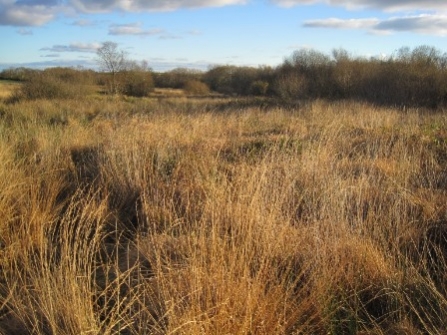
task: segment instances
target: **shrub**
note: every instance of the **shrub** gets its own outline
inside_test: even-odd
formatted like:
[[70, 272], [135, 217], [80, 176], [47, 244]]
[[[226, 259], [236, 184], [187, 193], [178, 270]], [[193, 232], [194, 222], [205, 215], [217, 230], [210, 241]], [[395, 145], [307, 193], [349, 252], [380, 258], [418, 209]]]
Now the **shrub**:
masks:
[[251, 94], [256, 95], [266, 95], [267, 91], [268, 91], [269, 83], [265, 81], [261, 80], [255, 80], [250, 86], [250, 90]]
[[161, 73], [157, 73], [154, 77], [156, 87], [165, 88], [170, 88], [179, 89], [184, 88], [187, 82], [193, 80], [200, 81], [203, 75], [201, 71], [192, 69], [182, 68], [177, 68], [170, 71], [165, 72]]
[[136, 97], [143, 97], [148, 95], [154, 88], [154, 82], [151, 73], [149, 72], [137, 70], [133, 70], [131, 71], [127, 71], [121, 74], [123, 78], [123, 93], [126, 95]]
[[188, 80], [185, 84], [183, 88], [185, 92], [189, 94], [200, 95], [205, 95], [210, 93], [210, 90], [208, 86], [204, 83], [200, 81], [196, 80]]
[[236, 66], [216, 66], [211, 69], [205, 74], [204, 79], [208, 86], [214, 91], [225, 94], [231, 94], [236, 93], [233, 87], [232, 82], [232, 78], [237, 68]]
[[3, 79], [8, 80], [23, 81], [29, 78], [30, 74], [34, 74], [37, 70], [30, 69], [28, 68], [20, 67], [18, 68], [11, 68], [5, 69], [0, 72], [0, 78]]
[[30, 73], [27, 79], [11, 100], [15, 101], [23, 99], [31, 100], [40, 99], [69, 99], [78, 98], [87, 95], [90, 91], [91, 87], [83, 80], [81, 75], [72, 69], [62, 69], [51, 69]]
[[276, 95], [283, 99], [303, 99], [308, 98], [307, 93], [307, 88], [308, 84], [305, 77], [296, 73], [290, 72], [291, 73], [285, 72], [277, 77], [274, 83], [274, 87], [273, 89]]

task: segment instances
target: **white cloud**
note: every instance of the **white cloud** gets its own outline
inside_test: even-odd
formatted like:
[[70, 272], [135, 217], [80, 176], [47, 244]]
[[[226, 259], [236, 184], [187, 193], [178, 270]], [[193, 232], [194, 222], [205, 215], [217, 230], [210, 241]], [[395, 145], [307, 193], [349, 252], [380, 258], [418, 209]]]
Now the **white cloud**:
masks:
[[333, 18], [304, 21], [303, 27], [318, 28], [345, 29], [362, 29], [372, 33], [381, 34], [387, 34], [395, 32], [404, 32], [402, 31], [424, 34], [447, 36], [447, 15], [433, 14], [422, 14], [413, 16], [393, 17], [388, 19], [380, 20], [376, 18], [362, 19], [343, 19]]
[[303, 25], [304, 27], [319, 28], [347, 29], [371, 29], [375, 26], [380, 22], [377, 18], [361, 19], [349, 19], [327, 18], [329, 19], [324, 19], [310, 20], [306, 21]]
[[356, 9], [373, 8], [388, 11], [413, 11], [417, 10], [424, 11], [447, 11], [447, 1], [441, 0], [270, 0], [271, 2], [281, 6], [288, 7], [300, 5], [321, 3], [325, 3], [332, 6], [341, 6], [350, 9]]
[[164, 30], [158, 28], [146, 30], [142, 28], [141, 23], [129, 23], [131, 24], [111, 25], [109, 28], [109, 35], [130, 35], [149, 36], [160, 35], [164, 33]]
[[409, 31], [422, 34], [437, 35], [443, 36], [447, 36], [447, 15], [439, 15], [435, 14], [431, 15], [427, 14], [422, 15], [402, 17], [396, 17], [384, 20], [377, 24], [373, 30], [380, 31], [398, 32], [405, 31]]
[[61, 52], [87, 52], [89, 53], [96, 52], [97, 49], [101, 47], [101, 43], [79, 43], [75, 42], [68, 45], [55, 45], [51, 47], [47, 47], [39, 49], [42, 51]]
[[180, 39], [183, 37], [166, 32], [164, 29], [157, 28], [149, 29], [143, 29], [141, 23], [131, 23], [129, 24], [119, 24], [121, 25], [116, 24], [109, 26], [109, 35], [124, 35], [143, 36], [141, 37], [148, 36], [158, 36], [159, 39], [167, 40], [172, 39]]
[[27, 5], [12, 5], [4, 4], [0, 3], [0, 25], [21, 26], [40, 26], [52, 20], [56, 17], [57, 12], [57, 8], [50, 8], [43, 5], [35, 5], [31, 6]]
[[107, 12], [113, 10], [120, 10], [132, 12], [149, 11], [169, 11], [184, 8], [218, 7], [221, 7], [231, 5], [245, 4], [248, 0], [169, 0], [171, 1], [163, 0], [84, 0], [71, 0], [72, 4], [78, 9], [83, 12]]
[[[105, 13], [117, 10], [127, 12], [162, 11], [169, 11], [186, 8], [220, 7], [234, 5], [242, 5], [252, 1], [264, 1], [262, 0], [0, 0], [0, 25], [21, 26], [41, 26], [53, 20], [60, 14], [80, 12], [87, 13]], [[277, 5], [287, 7], [323, 3], [332, 6], [339, 6], [351, 9], [357, 9], [372, 8], [386, 11], [407, 12], [442, 13], [447, 13], [447, 1], [443, 0], [268, 0]], [[87, 20], [80, 20], [73, 23], [74, 25], [85, 26], [93, 23]], [[151, 31], [141, 31], [141, 35], [151, 35]], [[406, 25], [404, 21], [396, 22], [392, 26], [399, 24]], [[425, 23], [424, 18], [420, 18], [419, 23]], [[424, 31], [422, 27], [417, 31]], [[428, 33], [431, 29], [425, 29]], [[442, 27], [438, 27], [439, 32]], [[114, 32], [113, 28], [110, 32]]]
[[[41, 26], [53, 20], [61, 13], [72, 13], [76, 12], [91, 13], [105, 13], [117, 10], [131, 12], [158, 11], [168, 11], [185, 8], [219, 7], [244, 4], [250, 0], [0, 0], [0, 25], [19, 26]], [[74, 23], [78, 25], [84, 25], [89, 22], [80, 20]]]

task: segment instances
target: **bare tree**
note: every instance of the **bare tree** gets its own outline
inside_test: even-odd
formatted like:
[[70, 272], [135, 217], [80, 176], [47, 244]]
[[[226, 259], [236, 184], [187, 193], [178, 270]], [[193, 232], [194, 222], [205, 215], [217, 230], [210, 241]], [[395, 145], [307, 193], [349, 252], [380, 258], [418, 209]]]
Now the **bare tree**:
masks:
[[110, 88], [112, 93], [115, 94], [119, 93], [119, 87], [117, 79], [117, 74], [125, 70], [127, 65], [127, 63], [124, 51], [123, 51], [118, 48], [118, 44], [110, 41], [108, 41], [103, 43], [101, 47], [97, 51], [98, 58], [98, 62], [102, 70], [111, 74], [112, 77], [111, 82], [111, 86]]

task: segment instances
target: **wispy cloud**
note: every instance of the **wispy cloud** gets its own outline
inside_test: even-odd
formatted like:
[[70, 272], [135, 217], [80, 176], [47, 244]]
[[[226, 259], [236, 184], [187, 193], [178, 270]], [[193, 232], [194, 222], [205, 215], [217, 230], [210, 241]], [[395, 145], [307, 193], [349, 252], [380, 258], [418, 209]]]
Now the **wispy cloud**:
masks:
[[317, 28], [322, 28], [343, 29], [373, 29], [373, 27], [377, 25], [380, 21], [374, 18], [366, 19], [345, 19], [333, 18], [324, 19], [308, 20], [303, 24], [304, 27]]
[[141, 23], [131, 23], [129, 24], [119, 24], [121, 25], [115, 24], [110, 26], [109, 29], [109, 35], [128, 35], [147, 36], [151, 36], [164, 34], [166, 32], [162, 29], [157, 28], [149, 29], [143, 29]]
[[109, 27], [109, 35], [129, 35], [145, 37], [152, 36], [156, 36], [160, 39], [168, 40], [169, 39], [180, 39], [183, 37], [168, 32], [163, 29], [159, 28], [145, 29], [143, 28], [141, 23], [130, 23], [128, 24], [114, 24]]
[[417, 10], [424, 11], [447, 11], [447, 1], [441, 0], [269, 0], [273, 3], [281, 6], [288, 7], [320, 3], [324, 3], [333, 6], [341, 6], [350, 9], [358, 9], [373, 8], [388, 11], [413, 11]]
[[33, 35], [33, 31], [29, 29], [21, 28], [17, 30], [17, 33], [21, 35]]
[[172, 0], [168, 1], [164, 0], [150, 0], [152, 1], [142, 0], [129, 1], [123, 0], [110, 0], [106, 1], [102, 0], [72, 0], [72, 2], [77, 9], [83, 12], [107, 12], [113, 10], [122, 10], [131, 12], [152, 11], [170, 11], [182, 8], [220, 7], [231, 5], [238, 5], [247, 3], [249, 0]]
[[[171, 11], [184, 8], [220, 7], [232, 5], [239, 5], [247, 3], [250, 0], [149, 0], [49, 0], [0, 0], [0, 25], [15, 26], [41, 26], [53, 20], [59, 15], [65, 13], [105, 13], [118, 10], [128, 12], [163, 11]], [[88, 23], [88, 20], [79, 20], [74, 23], [80, 25]]]
[[51, 47], [45, 47], [40, 49], [41, 51], [62, 52], [86, 52], [91, 53], [96, 52], [97, 49], [101, 47], [101, 43], [92, 43], [88, 44], [84, 43], [72, 43], [68, 45], [54, 45]]
[[196, 30], [192, 29], [194, 30], [190, 30], [186, 33], [189, 35], [195, 36], [202, 35], [202, 32], [200, 30]]
[[73, 27], [74, 26], [85, 27], [92, 26], [96, 25], [96, 23], [90, 20], [86, 19], [82, 19], [72, 22]]
[[[162, 11], [171, 11], [186, 8], [218, 7], [248, 4], [250, 0], [128, 0], [0, 0], [0, 25], [19, 26], [41, 26], [55, 19], [61, 14], [72, 13], [106, 13], [114, 11], [135, 12]], [[433, 12], [439, 13], [443, 12], [447, 13], [447, 1], [441, 0], [268, 0], [273, 4], [286, 7], [322, 3], [331, 6], [339, 6], [350, 9], [359, 9], [372, 8], [381, 10], [398, 12], [419, 11], [424, 13]], [[79, 20], [72, 23], [76, 25], [85, 26], [93, 24], [88, 20]], [[251, 0], [252, 1], [264, 1], [262, 0]]]
[[358, 19], [345, 19], [333, 18], [304, 21], [303, 27], [316, 28], [347, 29], [360, 29], [365, 30], [371, 33], [382, 34], [388, 34], [396, 32], [404, 32], [402, 31], [424, 34], [447, 36], [447, 15], [431, 14], [420, 14], [422, 15], [395, 17], [381, 20], [376, 18]]
[[45, 54], [47, 55], [43, 55], [40, 57], [45, 58], [56, 58], [60, 57], [60, 54]]
[[447, 15], [435, 15], [424, 14], [424, 15], [401, 17], [396, 17], [381, 21], [374, 27], [374, 30], [381, 31], [398, 32], [405, 31], [409, 31], [424, 34], [447, 36]]

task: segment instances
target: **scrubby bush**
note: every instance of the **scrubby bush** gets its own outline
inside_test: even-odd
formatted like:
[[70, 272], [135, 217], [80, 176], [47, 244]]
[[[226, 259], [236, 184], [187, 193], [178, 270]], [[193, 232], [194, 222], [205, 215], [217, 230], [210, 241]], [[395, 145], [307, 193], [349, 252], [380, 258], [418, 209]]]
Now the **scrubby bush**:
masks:
[[154, 88], [154, 82], [151, 73], [149, 72], [138, 70], [133, 70], [131, 71], [125, 71], [122, 75], [122, 90], [125, 95], [137, 97], [143, 97], [148, 95]]
[[[270, 82], [272, 82], [274, 77], [274, 71], [269, 67], [262, 67], [258, 68], [250, 67], [240, 67], [225, 65], [227, 66], [217, 66], [209, 70], [204, 76], [204, 80], [212, 90], [220, 93], [232, 95], [239, 95], [241, 96], [254, 94], [258, 95], [262, 95], [266, 94]], [[266, 83], [268, 87], [264, 87]], [[261, 86], [261, 82], [264, 82]], [[253, 86], [256, 81], [257, 83]]]
[[282, 71], [282, 73], [279, 73], [276, 78], [273, 85], [273, 90], [275, 93], [275, 95], [283, 99], [291, 100], [292, 99], [302, 99], [307, 98], [307, 82], [305, 77], [291, 71]]
[[205, 95], [210, 93], [210, 90], [208, 86], [204, 83], [200, 81], [196, 80], [190, 80], [185, 83], [185, 84], [183, 88], [186, 93], [196, 95]]
[[0, 72], [0, 78], [3, 79], [8, 80], [23, 81], [30, 77], [30, 75], [36, 72], [37, 70], [30, 69], [28, 68], [21, 67], [17, 68], [11, 68], [5, 69]]
[[170, 88], [179, 89], [184, 88], [187, 82], [193, 80], [197, 81], [201, 81], [203, 74], [201, 71], [193, 69], [181, 68], [177, 68], [170, 71], [158, 73], [154, 74], [154, 81], [156, 87], [165, 88]]
[[26, 80], [18, 91], [13, 96], [10, 100], [15, 101], [25, 99], [31, 100], [38, 99], [70, 99], [83, 97], [91, 92], [91, 85], [93, 80], [93, 76], [85, 76], [86, 73], [72, 69], [62, 68], [55, 68], [53, 69], [47, 69], [43, 71], [37, 71], [29, 73]]
[[333, 51], [332, 58], [317, 51], [305, 49], [295, 51], [275, 72], [272, 90], [275, 94], [284, 99], [314, 99], [318, 98], [333, 99], [351, 99], [370, 102], [381, 105], [400, 106], [411, 106], [436, 107], [445, 103], [447, 96], [447, 55], [434, 48], [426, 46], [421, 46], [412, 50], [408, 48], [400, 48], [396, 54], [385, 58], [371, 58], [353, 57], [346, 51], [342, 49]]
[[269, 83], [265, 81], [261, 80], [257, 80], [253, 82], [252, 82], [250, 86], [250, 90], [251, 94], [256, 95], [266, 95], [267, 91], [268, 91]]
[[235, 93], [235, 89], [232, 86], [232, 77], [237, 68], [236, 66], [217, 66], [212, 68], [205, 74], [204, 79], [210, 88], [214, 91], [225, 94], [231, 94]]

